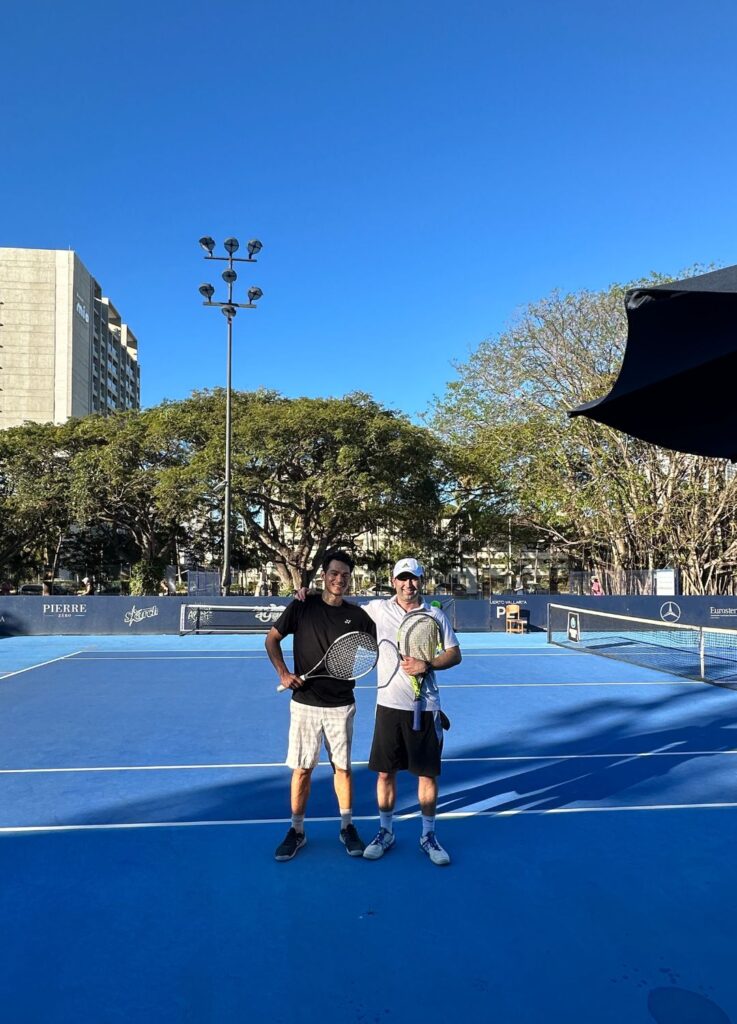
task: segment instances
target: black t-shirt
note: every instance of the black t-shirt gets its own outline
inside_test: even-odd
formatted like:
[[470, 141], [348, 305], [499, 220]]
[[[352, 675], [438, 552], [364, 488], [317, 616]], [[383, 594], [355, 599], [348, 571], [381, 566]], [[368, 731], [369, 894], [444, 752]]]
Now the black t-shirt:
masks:
[[[319, 664], [332, 642], [345, 633], [356, 631], [366, 632], [376, 637], [376, 628], [372, 619], [358, 606], [345, 601], [339, 606], [328, 605], [319, 595], [308, 595], [305, 601], [294, 600], [286, 608], [274, 626], [282, 636], [294, 634], [294, 671], [298, 676], [307, 673]], [[303, 704], [322, 707], [338, 707], [353, 704], [355, 700], [353, 692], [355, 684], [354, 680], [341, 680], [328, 676], [316, 675], [309, 678], [301, 688], [292, 691], [292, 699]]]

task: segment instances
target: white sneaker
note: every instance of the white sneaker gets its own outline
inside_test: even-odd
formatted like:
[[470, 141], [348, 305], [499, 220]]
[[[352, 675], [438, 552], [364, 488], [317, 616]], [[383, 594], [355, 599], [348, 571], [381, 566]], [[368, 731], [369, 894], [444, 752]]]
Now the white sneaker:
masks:
[[382, 827], [372, 841], [366, 847], [363, 852], [363, 857], [367, 859], [378, 859], [382, 857], [384, 853], [394, 845], [395, 841], [395, 837], [394, 833]]
[[440, 866], [445, 866], [450, 864], [450, 857], [446, 850], [439, 844], [434, 832], [431, 832], [420, 838], [420, 847], [430, 858], [433, 864]]

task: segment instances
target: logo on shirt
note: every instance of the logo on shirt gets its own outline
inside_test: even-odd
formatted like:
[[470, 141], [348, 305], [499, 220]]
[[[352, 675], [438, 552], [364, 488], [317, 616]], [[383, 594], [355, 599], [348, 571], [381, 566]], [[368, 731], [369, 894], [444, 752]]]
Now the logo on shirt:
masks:
[[346, 624], [347, 625], [352, 623], [352, 620], [350, 619], [346, 619], [348, 620], [344, 620], [344, 624]]

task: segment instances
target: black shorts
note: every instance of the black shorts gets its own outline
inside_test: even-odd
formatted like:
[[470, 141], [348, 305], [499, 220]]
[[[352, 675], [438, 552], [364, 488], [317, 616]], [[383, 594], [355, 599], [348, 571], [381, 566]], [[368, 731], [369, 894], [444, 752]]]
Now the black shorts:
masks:
[[443, 742], [443, 732], [439, 712], [423, 711], [421, 721], [421, 729], [416, 732], [412, 729], [413, 712], [377, 705], [374, 735], [369, 760], [369, 768], [374, 771], [391, 773], [401, 770], [408, 770], [414, 775], [434, 778], [441, 774], [441, 757]]

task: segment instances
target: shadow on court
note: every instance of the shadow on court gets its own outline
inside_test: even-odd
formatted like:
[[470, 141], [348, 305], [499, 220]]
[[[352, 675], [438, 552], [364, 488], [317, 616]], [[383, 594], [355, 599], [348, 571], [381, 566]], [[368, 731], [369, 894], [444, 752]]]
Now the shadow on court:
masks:
[[[448, 869], [434, 868], [418, 848], [419, 821], [397, 821], [397, 846], [377, 864], [347, 857], [340, 843], [330, 768], [316, 768], [307, 822], [308, 846], [289, 864], [272, 860], [289, 814], [289, 769], [273, 765], [285, 755], [286, 717], [267, 668], [198, 662], [191, 668], [111, 662], [69, 663], [10, 681], [3, 687], [6, 764], [13, 766], [125, 765], [244, 760], [248, 750], [254, 767], [20, 773], [0, 775], [4, 824], [93, 825], [89, 830], [0, 835], [0, 916], [6, 938], [0, 964], [0, 1001], [11, 1024], [129, 1024], [241, 1024], [246, 1020], [280, 1024], [446, 1024], [458, 1018], [520, 1024], [737, 1024], [731, 909], [737, 901], [737, 881], [730, 867], [737, 844], [737, 814], [729, 808], [555, 813], [731, 801], [737, 714], [734, 695], [705, 687], [609, 688], [593, 700], [589, 689], [446, 689], [447, 705], [453, 721], [441, 783], [442, 810], [475, 817], [441, 819], [438, 830], [454, 861]], [[373, 772], [356, 767], [354, 807], [364, 839], [376, 826]], [[552, 658], [533, 667], [539, 678], [596, 678], [588, 660]], [[371, 732], [370, 690], [360, 695], [355, 758], [366, 759]], [[398, 812], [417, 811], [414, 781], [401, 775]], [[511, 678], [499, 658], [482, 678]], [[469, 679], [482, 672], [468, 658]], [[96, 830], [98, 824], [143, 826]]]
[[[737, 801], [736, 755], [714, 756], [735, 749], [737, 710], [731, 696], [704, 688], [693, 691], [662, 693], [650, 701], [609, 698], [583, 702], [575, 708], [531, 712], [535, 730], [504, 732], [503, 748], [524, 751], [525, 757], [498, 755], [499, 744], [487, 741], [456, 748], [442, 770], [439, 810], [443, 813], [489, 813], [625, 806], [692, 805]], [[1, 776], [4, 824], [20, 826], [288, 820], [290, 770], [279, 766], [255, 766], [64, 773], [8, 774]], [[324, 765], [315, 769], [308, 811], [311, 818], [335, 818], [337, 812], [330, 768]], [[376, 819], [375, 775], [362, 764], [354, 768], [354, 814]], [[407, 772], [399, 774], [397, 813], [417, 813], [416, 782]], [[564, 757], [554, 758], [557, 748], [550, 736], [564, 737]], [[664, 725], [643, 731], [642, 725], [662, 721]], [[372, 822], [361, 826], [371, 832]]]

